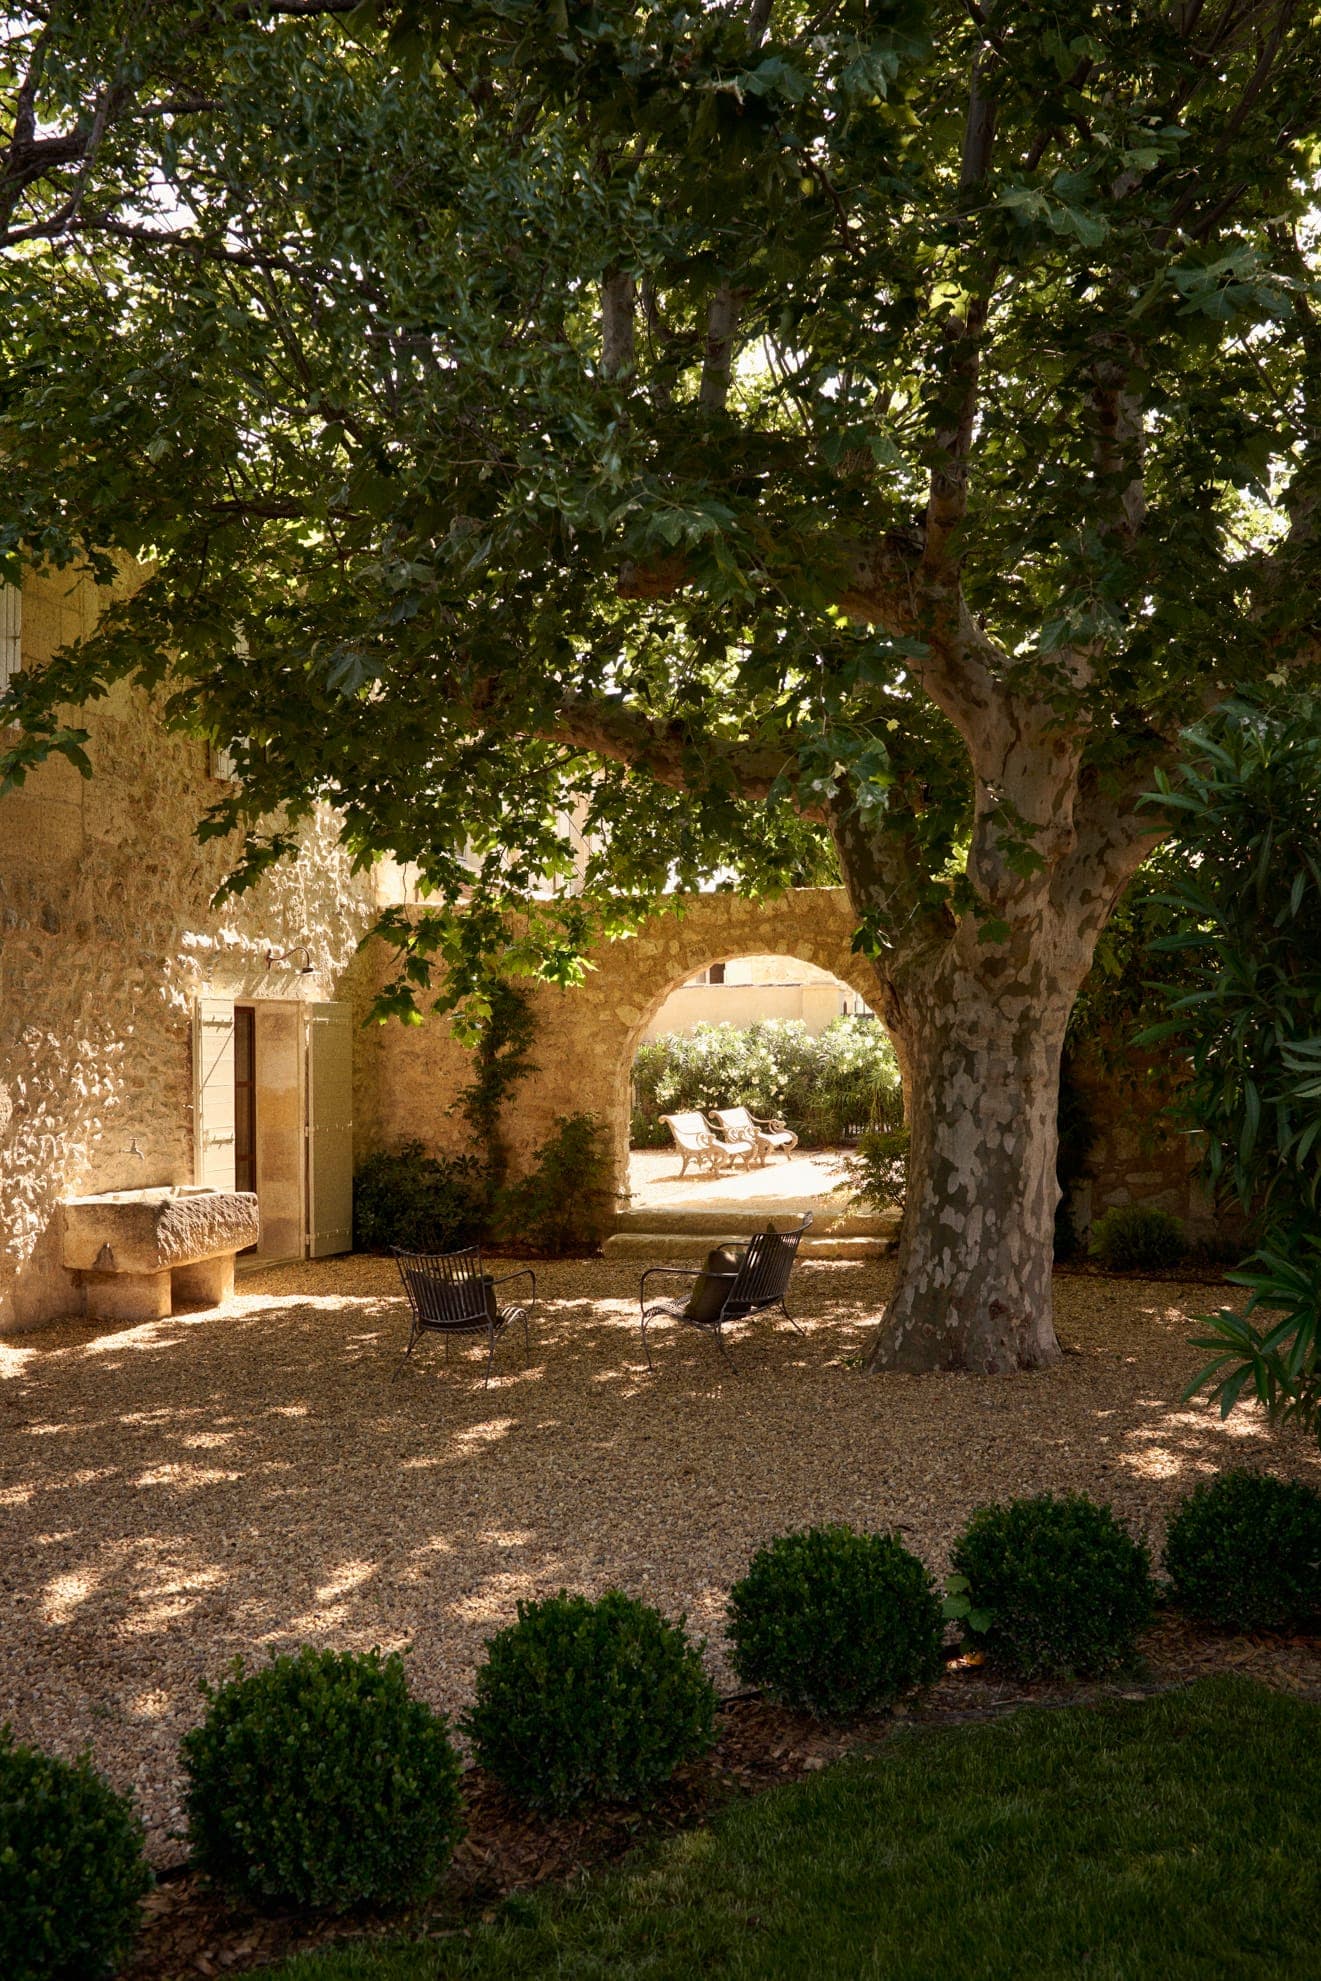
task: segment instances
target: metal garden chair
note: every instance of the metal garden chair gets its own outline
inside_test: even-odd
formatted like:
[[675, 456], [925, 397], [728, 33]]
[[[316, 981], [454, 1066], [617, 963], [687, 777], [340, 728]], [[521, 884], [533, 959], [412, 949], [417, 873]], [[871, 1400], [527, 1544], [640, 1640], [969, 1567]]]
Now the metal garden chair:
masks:
[[[450, 1254], [434, 1255], [412, 1253], [392, 1247], [410, 1306], [411, 1322], [408, 1345], [394, 1375], [400, 1374], [421, 1334], [430, 1330], [445, 1336], [447, 1362], [451, 1335], [486, 1335], [489, 1343], [484, 1387], [489, 1383], [497, 1338], [512, 1321], [522, 1321], [525, 1345], [525, 1363], [530, 1359], [529, 1308], [536, 1298], [536, 1276], [530, 1268], [495, 1277], [484, 1271], [480, 1247], [473, 1246]], [[497, 1289], [524, 1278], [531, 1282], [526, 1304], [500, 1305]]]
[[[781, 1233], [770, 1230], [756, 1234], [744, 1248], [716, 1247], [703, 1267], [655, 1266], [643, 1272], [639, 1292], [642, 1338], [649, 1369], [653, 1369], [647, 1330], [651, 1323], [664, 1317], [713, 1332], [719, 1351], [731, 1368], [735, 1366], [724, 1344], [722, 1329], [726, 1322], [778, 1308], [800, 1334], [802, 1330], [786, 1305], [790, 1277], [801, 1240], [813, 1222], [812, 1213], [802, 1213], [797, 1229]], [[683, 1276], [695, 1282], [687, 1298], [667, 1297], [648, 1299], [648, 1281], [658, 1275]]]

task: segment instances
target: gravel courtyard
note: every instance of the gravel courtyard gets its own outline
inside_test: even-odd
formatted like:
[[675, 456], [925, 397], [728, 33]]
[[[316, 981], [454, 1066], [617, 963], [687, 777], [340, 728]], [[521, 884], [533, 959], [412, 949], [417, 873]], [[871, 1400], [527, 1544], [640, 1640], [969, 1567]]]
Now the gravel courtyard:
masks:
[[511, 1335], [497, 1349], [497, 1376], [483, 1392], [476, 1348], [446, 1371], [441, 1345], [428, 1337], [402, 1378], [390, 1382], [407, 1327], [390, 1262], [350, 1257], [249, 1275], [224, 1310], [112, 1331], [76, 1321], [0, 1341], [0, 1716], [22, 1737], [69, 1755], [86, 1745], [117, 1785], [135, 1787], [159, 1863], [181, 1856], [177, 1740], [199, 1713], [198, 1680], [220, 1675], [231, 1658], [304, 1643], [407, 1648], [414, 1688], [450, 1711], [465, 1705], [484, 1637], [528, 1595], [617, 1584], [691, 1619], [723, 1683], [719, 1620], [725, 1592], [757, 1544], [786, 1527], [829, 1518], [898, 1529], [937, 1571], [968, 1509], [986, 1497], [1073, 1486], [1109, 1500], [1156, 1544], [1169, 1506], [1195, 1479], [1235, 1462], [1321, 1482], [1317, 1449], [1240, 1411], [1226, 1424], [1176, 1400], [1198, 1357], [1187, 1345], [1188, 1316], [1219, 1301], [1215, 1288], [1063, 1276], [1057, 1283], [1057, 1324], [1069, 1352], [1053, 1372], [1014, 1378], [862, 1376], [857, 1365], [887, 1288], [888, 1264], [803, 1264], [795, 1282], [806, 1333], [760, 1323], [735, 1334], [736, 1378], [693, 1331], [656, 1330], [656, 1375], [647, 1376], [636, 1324], [637, 1267], [594, 1261], [541, 1265], [531, 1365]]

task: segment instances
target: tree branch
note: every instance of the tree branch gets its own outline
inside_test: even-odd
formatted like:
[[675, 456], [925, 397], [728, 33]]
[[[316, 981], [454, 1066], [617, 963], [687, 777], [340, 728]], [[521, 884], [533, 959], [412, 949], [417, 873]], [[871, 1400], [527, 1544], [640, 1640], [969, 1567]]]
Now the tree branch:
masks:
[[632, 371], [635, 365], [635, 283], [632, 275], [613, 269], [607, 273], [602, 283], [602, 373], [609, 378], [618, 378]]
[[740, 294], [726, 281], [718, 286], [708, 305], [706, 339], [698, 401], [706, 411], [722, 411], [726, 406], [731, 375], [735, 339], [740, 307]]
[[[677, 718], [651, 718], [639, 712], [622, 698], [568, 696], [538, 732], [546, 741], [571, 743], [594, 754], [644, 772], [674, 790], [693, 790], [693, 759], [696, 754], [712, 767], [726, 771], [741, 796], [753, 801], [765, 801], [776, 782], [793, 769], [791, 751], [721, 740], [698, 734]], [[799, 808], [803, 817], [824, 822], [821, 807]]]

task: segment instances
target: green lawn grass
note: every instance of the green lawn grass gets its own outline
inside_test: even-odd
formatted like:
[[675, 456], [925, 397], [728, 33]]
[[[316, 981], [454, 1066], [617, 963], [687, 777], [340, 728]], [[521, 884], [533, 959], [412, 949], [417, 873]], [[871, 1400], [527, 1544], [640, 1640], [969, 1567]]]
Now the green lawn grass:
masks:
[[978, 1981], [1079, 1976], [1091, 1981], [1321, 1977], [1321, 1707], [1223, 1678], [1149, 1701], [1063, 1710], [1026, 1710], [993, 1725], [901, 1733], [873, 1756], [851, 1759], [812, 1779], [731, 1806], [708, 1828], [679, 1836], [575, 1890], [508, 1902], [496, 1923], [450, 1941], [355, 1948], [292, 1960], [269, 1972], [285, 1981], [431, 1981], [431, 1977], [647, 1977], [647, 1981], [719, 1977], [884, 1977], [886, 1981]]

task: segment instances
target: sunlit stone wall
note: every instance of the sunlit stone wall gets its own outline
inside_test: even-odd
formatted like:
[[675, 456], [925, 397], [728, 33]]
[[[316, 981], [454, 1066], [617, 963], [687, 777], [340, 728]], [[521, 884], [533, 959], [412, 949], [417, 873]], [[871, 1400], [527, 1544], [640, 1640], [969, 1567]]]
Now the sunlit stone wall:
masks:
[[[584, 1110], [598, 1115], [609, 1131], [614, 1189], [627, 1192], [629, 1079], [637, 1046], [656, 1011], [675, 987], [711, 963], [743, 955], [791, 955], [844, 981], [866, 999], [876, 997], [876, 984], [865, 959], [851, 949], [856, 924], [843, 889], [796, 890], [775, 901], [753, 902], [728, 894], [689, 895], [653, 917], [635, 936], [598, 946], [585, 982], [575, 989], [540, 988], [532, 1000], [538, 1031], [532, 1055], [538, 1070], [518, 1091], [506, 1111], [505, 1129], [516, 1169], [524, 1167], [553, 1131], [556, 1117]], [[355, 1112], [364, 1146], [389, 1147], [417, 1138], [431, 1149], [457, 1153], [470, 1147], [464, 1121], [452, 1111], [456, 1095], [471, 1076], [470, 1056], [455, 1044], [443, 1019], [407, 1028], [392, 1023], [364, 1035]], [[376, 958], [378, 979], [386, 959]]]
[[[350, 873], [329, 814], [311, 828], [303, 857], [219, 912], [209, 904], [230, 857], [224, 841], [199, 845], [192, 828], [223, 790], [209, 775], [206, 744], [165, 732], [143, 694], [122, 688], [72, 718], [90, 731], [91, 781], [61, 761], [49, 764], [0, 804], [0, 1085], [8, 1091], [11, 1115], [0, 1129], [0, 1327], [26, 1325], [78, 1309], [79, 1293], [58, 1261], [57, 1203], [65, 1195], [193, 1180], [191, 1004], [203, 987], [243, 998], [334, 998], [372, 909], [372, 884]], [[92, 630], [98, 598], [63, 573], [26, 583], [23, 598], [23, 666], [39, 667], [58, 646]], [[265, 955], [307, 943], [316, 974], [298, 976], [299, 957], [268, 972]]]
[[[775, 901], [751, 902], [729, 894], [690, 895], [655, 917], [635, 936], [597, 947], [585, 984], [572, 990], [540, 989], [532, 1001], [539, 1031], [533, 1053], [537, 1068], [506, 1110], [505, 1127], [516, 1170], [525, 1166], [552, 1131], [556, 1115], [593, 1111], [608, 1127], [615, 1192], [626, 1194], [630, 1070], [639, 1042], [670, 991], [710, 963], [744, 955], [791, 956], [827, 972], [874, 1004], [878, 989], [866, 960], [851, 948], [856, 923], [843, 890], [796, 890]], [[1216, 1230], [1215, 1215], [1192, 1175], [1193, 1151], [1185, 1134], [1164, 1116], [1170, 1093], [1153, 1089], [1145, 1101], [1131, 1079], [1094, 1071], [1085, 1076], [1096, 1137], [1086, 1176], [1073, 1202], [1083, 1223], [1112, 1204], [1155, 1203], [1183, 1219], [1195, 1238]], [[362, 1150], [419, 1141], [430, 1151], [472, 1152], [466, 1125], [453, 1109], [456, 1096], [471, 1076], [470, 1055], [456, 1045], [443, 1018], [408, 1028], [393, 1024], [364, 1032], [357, 1070], [356, 1120]], [[384, 976], [385, 955], [369, 953], [359, 982], [362, 998]]]

